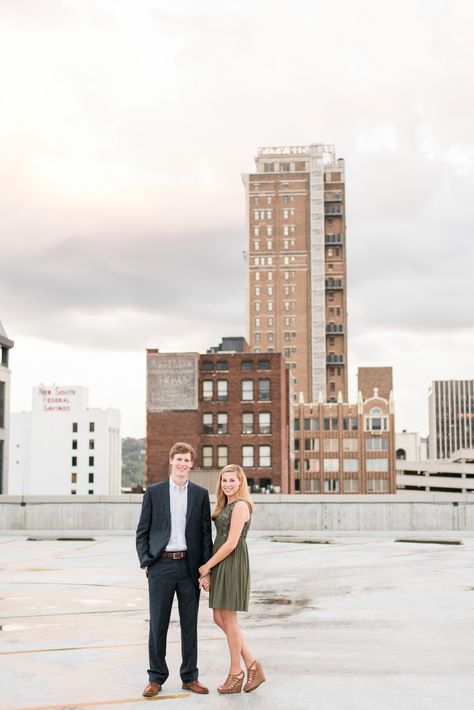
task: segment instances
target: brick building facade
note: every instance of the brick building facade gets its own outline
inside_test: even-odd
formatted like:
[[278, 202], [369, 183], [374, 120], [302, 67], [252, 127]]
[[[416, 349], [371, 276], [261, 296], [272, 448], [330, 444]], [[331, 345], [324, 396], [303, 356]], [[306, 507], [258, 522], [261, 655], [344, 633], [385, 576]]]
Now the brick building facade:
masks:
[[[344, 403], [341, 398], [337, 403], [322, 402], [310, 404], [301, 403], [294, 408], [293, 435], [294, 459], [293, 463], [295, 492], [310, 493], [396, 493], [395, 464], [395, 428], [391, 385], [392, 373], [391, 368], [359, 368], [359, 395], [357, 404]], [[376, 386], [369, 391], [368, 383], [379, 382], [386, 396], [382, 396]]]
[[314, 144], [307, 146], [290, 146], [259, 149], [256, 159], [256, 171], [242, 176], [246, 188], [248, 243], [248, 315], [250, 349], [255, 352], [282, 352], [290, 369], [295, 401], [302, 392], [305, 401], [318, 401], [321, 392], [325, 401], [336, 402], [340, 391], [345, 402], [348, 397], [347, 370], [347, 348], [345, 175], [344, 160], [335, 158], [335, 146]]
[[276, 486], [285, 494], [293, 488], [289, 475], [289, 378], [281, 352], [260, 354], [247, 352], [165, 353], [150, 349], [147, 353], [147, 433], [146, 478], [147, 484], [162, 480], [168, 476], [168, 452], [175, 441], [186, 441], [195, 448], [197, 455], [194, 468], [203, 471], [218, 470], [228, 463], [236, 463], [242, 465], [251, 484], [261, 487]]

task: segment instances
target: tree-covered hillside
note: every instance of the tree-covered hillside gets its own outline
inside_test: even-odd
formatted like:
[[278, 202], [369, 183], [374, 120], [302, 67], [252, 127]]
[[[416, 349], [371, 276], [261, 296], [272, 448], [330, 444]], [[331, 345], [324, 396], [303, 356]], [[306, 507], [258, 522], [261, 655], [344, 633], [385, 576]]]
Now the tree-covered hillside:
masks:
[[125, 438], [122, 441], [122, 487], [126, 488], [131, 487], [135, 484], [144, 485], [145, 446], [145, 439]]

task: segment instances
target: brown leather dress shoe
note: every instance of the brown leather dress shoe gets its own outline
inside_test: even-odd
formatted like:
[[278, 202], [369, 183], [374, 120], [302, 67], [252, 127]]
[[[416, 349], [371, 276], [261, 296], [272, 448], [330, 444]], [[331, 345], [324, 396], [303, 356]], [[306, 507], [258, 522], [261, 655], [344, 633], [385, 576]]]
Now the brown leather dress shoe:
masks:
[[203, 685], [197, 680], [194, 680], [187, 683], [182, 683], [182, 688], [198, 694], [209, 694], [209, 689]]
[[145, 688], [142, 694], [145, 697], [152, 697], [156, 696], [162, 689], [162, 685], [157, 682], [150, 682]]

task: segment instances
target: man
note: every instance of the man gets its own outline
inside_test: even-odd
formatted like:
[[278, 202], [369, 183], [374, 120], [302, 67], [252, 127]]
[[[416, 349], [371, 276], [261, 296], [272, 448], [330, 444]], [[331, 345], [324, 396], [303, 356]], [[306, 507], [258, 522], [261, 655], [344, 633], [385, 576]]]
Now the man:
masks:
[[[210, 692], [198, 680], [197, 655], [197, 620], [200, 590], [198, 568], [212, 556], [210, 502], [207, 490], [189, 481], [188, 477], [195, 458], [195, 451], [189, 444], [177, 442], [169, 452], [170, 478], [165, 481], [148, 486], [144, 495], [141, 514], [136, 535], [136, 545], [141, 567], [145, 569], [148, 577], [150, 619], [149, 642], [149, 683], [143, 691], [144, 697], [154, 697], [159, 693], [169, 674], [166, 662], [166, 641], [174, 595], [177, 594], [181, 631], [182, 663], [180, 669], [183, 689], [202, 694]], [[200, 583], [204, 588], [209, 588], [209, 576]]]

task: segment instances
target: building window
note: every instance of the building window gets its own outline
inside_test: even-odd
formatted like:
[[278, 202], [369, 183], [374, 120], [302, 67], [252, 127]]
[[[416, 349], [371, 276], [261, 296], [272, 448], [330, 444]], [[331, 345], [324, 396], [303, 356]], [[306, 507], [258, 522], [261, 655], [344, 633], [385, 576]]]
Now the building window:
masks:
[[382, 416], [383, 414], [382, 410], [378, 407], [375, 407], [370, 410], [369, 415], [365, 417], [365, 431], [388, 431], [388, 419], [386, 416]]
[[343, 422], [343, 429], [346, 431], [354, 431], [358, 430], [358, 421], [357, 417], [344, 417]]
[[267, 336], [268, 342], [273, 342], [274, 333], [270, 331], [270, 332], [267, 333]]
[[294, 421], [294, 431], [299, 431], [300, 429], [300, 420], [299, 418], [295, 418]]
[[324, 458], [323, 463], [323, 467], [324, 472], [338, 472], [339, 470], [339, 459], [337, 458]]
[[89, 464], [87, 464], [91, 467], [95, 466], [94, 465], [94, 456], [89, 456]]
[[271, 434], [271, 412], [262, 412], [258, 414], [259, 426], [259, 434]]
[[245, 467], [254, 467], [254, 446], [242, 446], [242, 465], [245, 469]]
[[253, 401], [254, 397], [253, 392], [253, 380], [242, 380], [242, 401]]
[[93, 422], [89, 422], [89, 432], [95, 432], [95, 423]]
[[213, 451], [212, 446], [203, 446], [202, 449], [202, 465], [204, 468], [208, 468], [213, 466]]
[[[228, 414], [226, 413], [218, 413], [217, 416], [217, 433], [220, 434], [227, 434], [228, 432]], [[225, 465], [227, 464], [223, 464], [221, 465]]]
[[327, 431], [333, 431], [338, 429], [338, 418], [324, 418], [323, 422], [324, 430]]
[[254, 417], [253, 413], [246, 412], [242, 414], [242, 434], [254, 434]]
[[249, 360], [243, 360], [241, 364], [241, 369], [245, 371], [248, 371], [253, 369], [253, 361]]
[[229, 370], [228, 361], [224, 360], [219, 360], [216, 367], [217, 371], [227, 371]]
[[272, 301], [268, 301], [267, 304], [267, 308], [269, 312], [273, 311], [273, 303]]
[[366, 472], [388, 472], [388, 458], [372, 458], [366, 460]]
[[389, 483], [388, 479], [378, 478], [367, 478], [367, 492], [389, 492]]
[[323, 448], [325, 452], [337, 452], [339, 449], [339, 440], [336, 438], [327, 438], [323, 439]]
[[88, 482], [90, 483], [94, 483], [94, 473], [92, 472], [91, 471], [88, 475]]
[[366, 451], [388, 451], [388, 438], [383, 436], [379, 437], [370, 437], [366, 438]]
[[319, 439], [310, 438], [306, 438], [304, 441], [304, 447], [306, 451], [319, 451]]
[[343, 492], [346, 493], [358, 493], [359, 491], [359, 483], [358, 479], [350, 478], [352, 479], [344, 479], [343, 482]]
[[76, 495], [77, 493], [77, 491], [75, 490], [71, 490], [71, 495]]
[[254, 228], [253, 232], [255, 237], [258, 237], [259, 235], [259, 227], [254, 227]]
[[78, 444], [77, 440], [72, 440], [72, 448], [73, 450], [77, 450], [78, 446]]
[[227, 401], [228, 397], [228, 381], [226, 380], [218, 380], [217, 385], [217, 397], [218, 401]]
[[256, 286], [255, 289], [255, 296], [260, 296], [261, 294], [261, 288], [260, 286]]
[[261, 333], [259, 332], [255, 332], [254, 336], [255, 338], [255, 342], [260, 342], [261, 340]]
[[78, 424], [77, 422], [73, 422], [72, 425], [72, 431], [73, 433], [77, 433], [78, 431]]
[[211, 373], [214, 369], [214, 365], [213, 362], [209, 361], [203, 361], [201, 364], [201, 371], [207, 372], [211, 371]]
[[94, 450], [95, 448], [95, 443], [93, 439], [90, 439], [89, 442], [89, 448], [90, 450]]
[[296, 451], [300, 451], [300, 438], [295, 438], [294, 441], [294, 450]]
[[270, 401], [270, 379], [259, 379], [258, 384], [258, 401]]
[[217, 462], [219, 467], [222, 467], [227, 466], [228, 462], [228, 447], [226, 446], [218, 446], [217, 456], [218, 458]]
[[77, 474], [78, 473], [75, 472], [71, 473], [71, 483], [77, 483]]
[[212, 434], [213, 432], [213, 414], [211, 413], [204, 413], [203, 416], [203, 434]]
[[72, 465], [73, 467], [77, 466], [77, 456], [72, 456]]
[[95, 494], [94, 493], [93, 489], [89, 489], [88, 492], [88, 494], [93, 495], [91, 494]]
[[273, 229], [272, 226], [267, 226], [267, 236], [272, 236]]
[[260, 445], [259, 448], [259, 467], [271, 467], [271, 447], [267, 445]]
[[271, 368], [271, 364], [269, 360], [259, 360], [257, 365], [257, 369], [260, 371], [264, 371], [272, 369]]
[[339, 491], [339, 480], [337, 479], [325, 479], [323, 483], [323, 488], [324, 492], [334, 493], [338, 493]]
[[304, 418], [304, 429], [305, 431], [309, 431], [311, 427], [311, 419], [309, 418]]
[[213, 381], [211, 380], [203, 380], [202, 385], [202, 396], [204, 401], [211, 401], [213, 398]]
[[357, 452], [359, 449], [358, 443], [358, 439], [354, 438], [344, 438], [343, 441], [343, 451], [348, 452]]
[[346, 472], [354, 472], [354, 473], [358, 472], [359, 468], [359, 464], [358, 459], [353, 458], [353, 459], [352, 459], [347, 458], [343, 459], [343, 471]]

